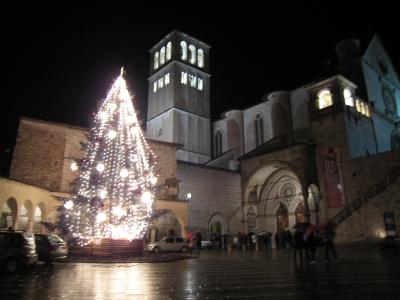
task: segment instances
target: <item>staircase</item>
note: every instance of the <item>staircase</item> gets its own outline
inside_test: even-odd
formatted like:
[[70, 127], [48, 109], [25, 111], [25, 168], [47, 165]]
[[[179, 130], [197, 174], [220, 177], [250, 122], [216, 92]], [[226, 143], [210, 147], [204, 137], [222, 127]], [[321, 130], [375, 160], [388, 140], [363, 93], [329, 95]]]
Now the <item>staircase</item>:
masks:
[[363, 193], [343, 209], [329, 221], [338, 225], [347, 219], [355, 212], [358, 210], [372, 198], [376, 196], [385, 190], [388, 186], [396, 181], [400, 176], [400, 166], [395, 168], [381, 180], [365, 192]]

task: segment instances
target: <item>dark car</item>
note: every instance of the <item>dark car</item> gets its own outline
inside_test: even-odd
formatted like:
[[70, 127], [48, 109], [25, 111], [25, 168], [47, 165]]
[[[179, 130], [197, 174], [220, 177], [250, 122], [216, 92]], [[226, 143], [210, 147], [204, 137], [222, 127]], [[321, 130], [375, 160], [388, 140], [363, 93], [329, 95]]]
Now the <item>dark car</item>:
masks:
[[28, 233], [21, 231], [8, 230], [6, 231], [0, 231], [0, 268], [4, 270], [9, 273], [13, 273], [16, 272], [24, 267], [33, 266], [38, 260], [38, 256], [36, 250], [35, 239], [33, 233]]
[[38, 254], [38, 260], [47, 262], [56, 261], [56, 260], [66, 258], [68, 254], [68, 249], [65, 241], [60, 238], [60, 237], [56, 235], [46, 234], [35, 234], [36, 245], [36, 249]]

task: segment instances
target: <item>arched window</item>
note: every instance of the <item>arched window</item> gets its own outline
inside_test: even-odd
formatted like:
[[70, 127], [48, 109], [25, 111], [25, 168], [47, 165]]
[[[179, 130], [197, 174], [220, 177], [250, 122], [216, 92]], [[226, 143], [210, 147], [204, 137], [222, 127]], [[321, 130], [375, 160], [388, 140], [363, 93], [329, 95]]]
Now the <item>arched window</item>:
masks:
[[181, 83], [183, 84], [187, 84], [187, 73], [185, 72], [181, 72]]
[[355, 100], [356, 106], [356, 111], [360, 112], [361, 114], [361, 101], [357, 99]]
[[349, 88], [344, 88], [343, 92], [345, 103], [345, 105], [354, 107], [354, 98], [352, 92]]
[[165, 53], [166, 55], [165, 51], [166, 53], [165, 47], [162, 47], [160, 51], [160, 65], [161, 65], [165, 63]]
[[371, 114], [370, 109], [368, 105], [365, 105], [365, 114], [367, 117], [371, 117]]
[[165, 76], [165, 85], [168, 85], [170, 82], [170, 75], [168, 72]]
[[332, 95], [329, 89], [324, 89], [318, 92], [317, 104], [317, 108], [319, 109], [322, 109], [333, 105], [332, 96]]
[[167, 43], [166, 54], [166, 59], [168, 62], [171, 58], [172, 47], [172, 43], [170, 42]]
[[189, 60], [191, 64], [195, 64], [196, 62], [196, 49], [194, 45], [189, 45], [190, 56], [190, 60]]
[[215, 135], [215, 157], [217, 157], [221, 155], [222, 153], [222, 135], [220, 131], [217, 131]]
[[189, 80], [190, 86], [196, 88], [197, 84], [197, 77], [193, 75], [189, 74]]
[[180, 43], [181, 49], [181, 59], [185, 61], [187, 60], [187, 43], [185, 41], [181, 41]]
[[198, 90], [203, 90], [203, 79], [202, 78], [198, 78], [198, 87], [197, 85]]
[[263, 144], [264, 142], [264, 132], [263, 119], [260, 114], [257, 114], [256, 118], [254, 121], [255, 136], [256, 144], [257, 147]]
[[198, 49], [197, 54], [197, 63], [198, 67], [202, 68], [204, 65], [204, 51], [202, 49]]
[[159, 52], [157, 51], [154, 55], [154, 69], [157, 69], [159, 66]]
[[158, 79], [158, 88], [162, 88], [164, 86], [164, 82], [163, 79], [165, 78], [162, 78]]

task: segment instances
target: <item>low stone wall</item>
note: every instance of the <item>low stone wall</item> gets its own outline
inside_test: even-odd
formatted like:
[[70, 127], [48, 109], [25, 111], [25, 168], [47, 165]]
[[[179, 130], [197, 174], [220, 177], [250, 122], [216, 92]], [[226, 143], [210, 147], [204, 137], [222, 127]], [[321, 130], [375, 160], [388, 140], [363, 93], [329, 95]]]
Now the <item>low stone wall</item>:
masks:
[[388, 211], [394, 212], [396, 225], [398, 234], [400, 234], [400, 179], [399, 179], [390, 185], [382, 192], [373, 198], [369, 199], [367, 203], [366, 203], [349, 217], [338, 225], [336, 232], [336, 241], [340, 243], [347, 242], [369, 240], [378, 240], [385, 232], [383, 218], [383, 212]]

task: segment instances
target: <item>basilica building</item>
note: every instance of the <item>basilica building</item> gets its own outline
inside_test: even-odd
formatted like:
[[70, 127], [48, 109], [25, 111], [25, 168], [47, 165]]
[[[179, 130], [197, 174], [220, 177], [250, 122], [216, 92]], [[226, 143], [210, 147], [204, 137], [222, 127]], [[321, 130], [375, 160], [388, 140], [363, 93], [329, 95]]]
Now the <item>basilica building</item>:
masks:
[[[210, 98], [210, 46], [203, 42], [182, 32], [173, 31], [160, 40], [150, 51], [150, 67], [146, 135], [150, 146], [158, 158], [157, 172], [159, 177], [152, 225], [147, 236], [147, 240], [157, 240], [167, 235], [186, 236], [189, 231], [200, 231], [206, 239], [225, 234], [232, 237], [241, 232], [276, 232], [293, 228], [296, 223], [306, 220], [314, 224], [332, 221], [338, 224], [339, 241], [348, 241], [382, 238], [388, 233], [385, 229], [384, 217], [392, 216], [398, 229], [400, 224], [400, 146], [400, 79], [379, 37], [374, 36], [366, 49], [361, 49], [357, 39], [344, 40], [336, 45], [338, 61], [336, 72], [331, 76], [311, 82], [292, 90], [269, 92], [256, 104], [243, 110], [234, 109], [224, 112], [219, 120], [210, 120], [210, 106], [214, 104]], [[83, 155], [80, 144], [85, 138], [86, 129], [68, 125], [21, 117], [9, 178], [0, 178], [0, 199], [1, 219], [0, 226], [42, 231], [41, 221], [57, 222], [57, 208], [69, 195], [72, 183], [79, 171], [70, 166]]]

